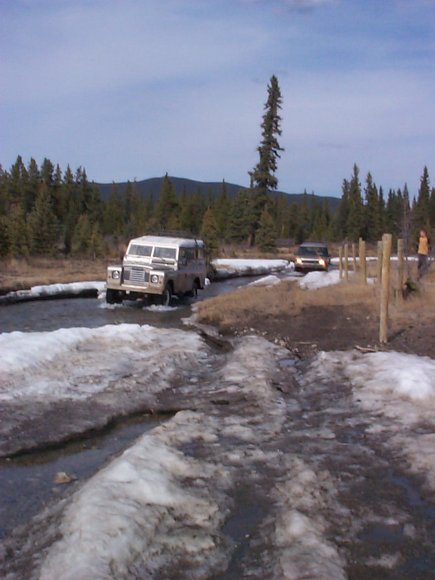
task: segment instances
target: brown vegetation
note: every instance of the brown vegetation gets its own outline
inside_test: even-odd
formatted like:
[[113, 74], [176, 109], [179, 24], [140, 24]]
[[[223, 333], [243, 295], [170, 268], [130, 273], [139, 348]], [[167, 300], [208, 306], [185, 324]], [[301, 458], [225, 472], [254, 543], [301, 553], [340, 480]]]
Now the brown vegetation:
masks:
[[[237, 335], [251, 333], [259, 334], [282, 345], [303, 356], [309, 356], [319, 350], [344, 350], [357, 346], [378, 348], [379, 330], [379, 290], [376, 284], [363, 284], [360, 279], [351, 277], [349, 281], [337, 285], [309, 291], [301, 289], [295, 281], [288, 281], [272, 287], [248, 287], [201, 302], [197, 306], [197, 317], [201, 323], [214, 325], [224, 334]], [[420, 287], [403, 299], [398, 295], [391, 297], [390, 307], [389, 342], [387, 347], [407, 352], [435, 356], [435, 272], [430, 272]]]
[[54, 259], [42, 258], [22, 259], [14, 259], [2, 260], [0, 263], [0, 293], [4, 293], [15, 290], [23, 289], [27, 289], [35, 285], [76, 282], [94, 280], [105, 280], [107, 262], [105, 260], [67, 259]]

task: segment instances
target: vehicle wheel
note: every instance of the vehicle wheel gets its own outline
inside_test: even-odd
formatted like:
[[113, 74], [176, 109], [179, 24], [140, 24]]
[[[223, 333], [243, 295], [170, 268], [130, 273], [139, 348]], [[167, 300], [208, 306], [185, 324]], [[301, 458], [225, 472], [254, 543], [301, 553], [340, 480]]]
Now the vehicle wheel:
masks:
[[106, 302], [109, 304], [114, 304], [118, 302], [119, 302], [118, 292], [115, 290], [108, 288], [106, 291]]
[[161, 304], [164, 306], [169, 306], [171, 302], [172, 297], [172, 293], [171, 286], [169, 285], [167, 285], [162, 295], [161, 296]]
[[198, 292], [198, 282], [195, 280], [193, 283], [193, 285], [191, 291], [187, 293], [188, 296], [193, 298], [197, 298]]

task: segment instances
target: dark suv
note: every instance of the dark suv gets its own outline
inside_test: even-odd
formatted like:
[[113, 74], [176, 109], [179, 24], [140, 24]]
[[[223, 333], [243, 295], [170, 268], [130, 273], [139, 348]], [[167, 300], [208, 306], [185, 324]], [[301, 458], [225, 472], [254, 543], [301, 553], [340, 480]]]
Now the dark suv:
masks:
[[330, 257], [327, 245], [319, 242], [307, 242], [300, 245], [295, 256], [295, 271], [301, 271], [320, 270], [327, 271], [330, 264]]

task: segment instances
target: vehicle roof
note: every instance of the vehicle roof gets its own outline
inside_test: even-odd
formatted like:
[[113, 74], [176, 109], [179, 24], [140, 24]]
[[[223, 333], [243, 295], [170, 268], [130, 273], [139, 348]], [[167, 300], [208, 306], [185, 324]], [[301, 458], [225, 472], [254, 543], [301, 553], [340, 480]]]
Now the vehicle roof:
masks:
[[320, 247], [327, 247], [327, 244], [323, 242], [307, 242], [300, 244], [299, 248], [300, 247], [309, 247], [313, 246]]
[[204, 242], [200, 239], [163, 236], [148, 236], [143, 236], [130, 240], [130, 245], [131, 243], [147, 245], [176, 246], [190, 247], [203, 246]]

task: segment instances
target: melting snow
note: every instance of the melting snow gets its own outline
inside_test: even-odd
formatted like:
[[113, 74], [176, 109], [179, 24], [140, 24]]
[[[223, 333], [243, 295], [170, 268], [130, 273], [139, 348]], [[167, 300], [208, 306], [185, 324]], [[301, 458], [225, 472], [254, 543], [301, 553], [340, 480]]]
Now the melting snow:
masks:
[[372, 433], [389, 433], [389, 444], [399, 451], [405, 452], [415, 471], [424, 475], [429, 487], [435, 488], [435, 359], [397, 352], [380, 352], [363, 354], [354, 352], [320, 353], [312, 364], [307, 380], [325, 379], [334, 376], [339, 380], [347, 380], [353, 385], [354, 399], [356, 404], [373, 414]]
[[311, 290], [315, 290], [323, 287], [332, 285], [340, 283], [340, 276], [338, 270], [331, 270], [327, 272], [316, 271], [307, 273], [304, 277], [299, 280], [298, 282], [301, 288]]

